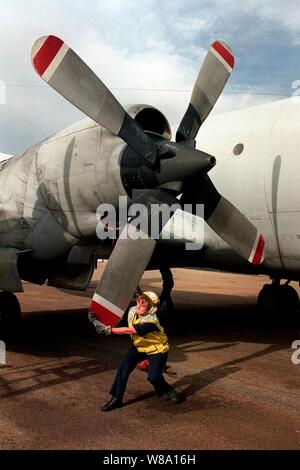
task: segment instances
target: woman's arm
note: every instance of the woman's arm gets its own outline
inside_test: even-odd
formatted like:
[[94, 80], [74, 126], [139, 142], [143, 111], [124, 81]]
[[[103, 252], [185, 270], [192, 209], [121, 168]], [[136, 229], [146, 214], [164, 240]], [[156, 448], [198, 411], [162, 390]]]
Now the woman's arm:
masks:
[[115, 327], [111, 328], [111, 333], [116, 334], [122, 335], [127, 334], [136, 334], [136, 331], [134, 327], [133, 326], [131, 327]]

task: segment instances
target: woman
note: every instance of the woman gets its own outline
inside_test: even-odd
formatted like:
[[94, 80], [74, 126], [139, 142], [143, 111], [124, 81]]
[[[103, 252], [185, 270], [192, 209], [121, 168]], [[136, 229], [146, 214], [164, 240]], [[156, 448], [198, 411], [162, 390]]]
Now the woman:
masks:
[[157, 395], [160, 396], [167, 394], [175, 404], [180, 401], [177, 393], [165, 380], [163, 376], [163, 371], [166, 364], [169, 350], [168, 340], [163, 328], [160, 324], [156, 314], [159, 303], [159, 297], [153, 292], [149, 291], [145, 291], [138, 296], [136, 306], [130, 308], [128, 315], [128, 327], [112, 327], [103, 325], [97, 320], [93, 314], [89, 314], [89, 318], [94, 324], [98, 333], [105, 334], [126, 334], [130, 335], [133, 343], [123, 358], [110, 391], [112, 398], [102, 407], [102, 411], [110, 411], [123, 405], [123, 398], [130, 373], [134, 370], [137, 364], [146, 359], [149, 361], [148, 374], [148, 380], [153, 386]]

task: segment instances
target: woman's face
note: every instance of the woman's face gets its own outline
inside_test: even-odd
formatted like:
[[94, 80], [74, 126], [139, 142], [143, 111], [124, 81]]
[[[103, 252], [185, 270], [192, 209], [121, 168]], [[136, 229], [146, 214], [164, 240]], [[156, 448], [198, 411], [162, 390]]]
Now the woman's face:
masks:
[[138, 299], [137, 302], [136, 310], [139, 315], [143, 315], [147, 312], [149, 307], [148, 303], [145, 299], [141, 298], [143, 299]]

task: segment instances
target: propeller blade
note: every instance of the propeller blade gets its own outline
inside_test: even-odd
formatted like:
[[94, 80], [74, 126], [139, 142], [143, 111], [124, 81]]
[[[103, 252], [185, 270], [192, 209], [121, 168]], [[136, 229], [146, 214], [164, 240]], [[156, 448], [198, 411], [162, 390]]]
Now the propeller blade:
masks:
[[[117, 325], [121, 319], [129, 304], [133, 294], [146, 267], [149, 262], [157, 242], [149, 237], [146, 239], [124, 239], [120, 238], [117, 242], [113, 251], [110, 257], [94, 294], [90, 309], [103, 324], [113, 326]], [[134, 238], [138, 235], [136, 228], [129, 223], [124, 229], [121, 236], [125, 230]]]
[[255, 265], [259, 265], [264, 261], [265, 243], [263, 236], [249, 220], [231, 203], [226, 198], [221, 197], [220, 201], [216, 208], [209, 218], [206, 221], [215, 232], [237, 252], [251, 263]]
[[[143, 222], [147, 221], [147, 232], [138, 229], [136, 225], [136, 220], [131, 220], [124, 228], [107, 263], [103, 274], [99, 282], [94, 294], [90, 309], [103, 324], [114, 326], [118, 324], [127, 308], [142, 275], [151, 258], [156, 245], [156, 239], [150, 237], [149, 220], [149, 208], [154, 204], [167, 204], [169, 207], [175, 204], [179, 207], [178, 201], [175, 197], [164, 190], [140, 190], [134, 192], [133, 199], [134, 203], [144, 204], [144, 209], [139, 218], [139, 224], [143, 227]], [[168, 221], [170, 217], [161, 222], [158, 231], [158, 235]], [[143, 238], [141, 238], [141, 231]]]
[[100, 125], [121, 138], [135, 151], [151, 165], [155, 164], [157, 157], [157, 147], [151, 138], [146, 134], [142, 128], [125, 110], [104, 84], [71, 48], [59, 38], [50, 35], [37, 39], [32, 47], [31, 56], [33, 67], [45, 82], [80, 110]]
[[181, 203], [185, 204], [186, 202], [199, 203], [204, 204], [204, 209], [205, 219], [209, 226], [227, 243], [237, 252], [251, 263], [255, 265], [261, 264], [264, 260], [265, 250], [265, 242], [263, 236], [251, 222], [230, 202], [225, 198], [219, 194], [209, 177], [205, 174], [199, 187], [199, 181], [190, 183], [186, 190], [184, 187]]
[[230, 48], [224, 42], [216, 41], [211, 46], [202, 65], [193, 89], [189, 105], [185, 114], [183, 117], [176, 134], [176, 141], [190, 140], [194, 140], [202, 124], [210, 113], [222, 91], [230, 76], [234, 66], [234, 57]]

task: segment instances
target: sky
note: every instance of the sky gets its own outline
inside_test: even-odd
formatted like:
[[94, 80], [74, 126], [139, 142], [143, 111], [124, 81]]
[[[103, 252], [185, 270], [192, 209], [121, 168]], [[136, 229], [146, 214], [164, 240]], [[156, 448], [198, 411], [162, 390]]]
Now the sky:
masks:
[[300, 4], [298, 0], [247, 0], [88, 0], [0, 0], [0, 152], [15, 154], [23, 152], [31, 146], [85, 116], [45, 84], [32, 68], [30, 57], [31, 48], [37, 37], [52, 34], [60, 37], [79, 54], [124, 105], [131, 103], [146, 103], [158, 107], [167, 117], [172, 126], [179, 122], [188, 104], [191, 91], [202, 62], [211, 43], [217, 39], [225, 41], [232, 48], [235, 58], [235, 69], [212, 113], [224, 112], [291, 96], [294, 91], [293, 83], [300, 79], [300, 25], [299, 16]]

